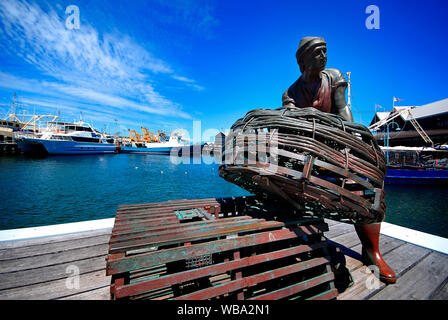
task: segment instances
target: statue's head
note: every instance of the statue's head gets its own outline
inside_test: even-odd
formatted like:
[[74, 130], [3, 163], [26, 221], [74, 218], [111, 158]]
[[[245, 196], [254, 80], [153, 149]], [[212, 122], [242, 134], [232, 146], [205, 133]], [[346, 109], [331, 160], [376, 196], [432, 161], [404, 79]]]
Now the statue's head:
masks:
[[324, 70], [327, 61], [326, 48], [326, 43], [324, 39], [320, 37], [305, 37], [300, 40], [299, 47], [296, 53], [296, 56], [298, 64], [302, 73], [307, 70], [318, 71]]

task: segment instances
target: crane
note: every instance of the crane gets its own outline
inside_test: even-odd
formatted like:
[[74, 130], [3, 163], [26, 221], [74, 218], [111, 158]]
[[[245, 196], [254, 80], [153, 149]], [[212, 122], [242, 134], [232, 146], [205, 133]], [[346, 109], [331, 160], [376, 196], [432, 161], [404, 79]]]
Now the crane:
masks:
[[135, 130], [128, 129], [130, 136], [132, 142], [141, 142], [141, 138], [140, 137]]
[[149, 132], [147, 128], [141, 126], [143, 134], [146, 142], [159, 142], [160, 140], [158, 136], [159, 135], [155, 135], [151, 132]]

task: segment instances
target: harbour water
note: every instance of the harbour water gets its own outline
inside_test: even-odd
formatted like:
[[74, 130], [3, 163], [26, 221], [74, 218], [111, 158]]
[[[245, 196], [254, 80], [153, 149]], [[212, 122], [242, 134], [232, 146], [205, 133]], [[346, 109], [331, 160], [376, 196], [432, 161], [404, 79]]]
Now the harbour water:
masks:
[[[116, 154], [112, 155], [53, 156], [40, 158], [22, 156], [0, 156], [0, 230], [74, 222], [114, 217], [118, 205], [125, 204], [153, 202], [175, 199], [186, 199], [250, 195], [249, 193], [219, 177], [217, 164], [173, 164], [168, 156], [131, 154]], [[385, 221], [420, 231], [448, 238], [448, 211], [445, 206], [448, 186], [402, 185], [386, 185], [387, 216]]]

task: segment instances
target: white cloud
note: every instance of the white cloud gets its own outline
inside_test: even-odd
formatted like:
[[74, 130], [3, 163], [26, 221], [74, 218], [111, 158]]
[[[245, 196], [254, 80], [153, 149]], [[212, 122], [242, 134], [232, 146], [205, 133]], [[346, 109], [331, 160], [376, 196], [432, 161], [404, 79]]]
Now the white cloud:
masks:
[[[19, 1], [1, 0], [0, 5], [0, 34], [1, 48], [11, 55], [18, 56], [41, 72], [33, 78], [19, 77], [0, 72], [0, 86], [43, 94], [45, 92], [56, 91], [56, 95], [66, 94], [78, 98], [82, 101], [98, 103], [123, 109], [128, 108], [148, 113], [190, 119], [190, 115], [183, 111], [181, 105], [165, 97], [155, 87], [158, 77], [171, 77], [197, 90], [204, 89], [192, 80], [185, 77], [176, 76], [168, 63], [155, 57], [145, 49], [127, 36], [116, 33], [101, 34], [86, 22], [82, 21], [80, 28], [71, 30], [65, 27], [65, 15], [60, 16], [51, 8], [45, 11], [37, 5]], [[35, 80], [42, 77], [47, 80]]]
[[190, 79], [182, 76], [174, 75], [173, 74], [172, 78], [185, 83], [187, 86], [195, 89], [199, 91], [204, 90], [204, 87], [201, 86], [196, 84], [195, 80]]

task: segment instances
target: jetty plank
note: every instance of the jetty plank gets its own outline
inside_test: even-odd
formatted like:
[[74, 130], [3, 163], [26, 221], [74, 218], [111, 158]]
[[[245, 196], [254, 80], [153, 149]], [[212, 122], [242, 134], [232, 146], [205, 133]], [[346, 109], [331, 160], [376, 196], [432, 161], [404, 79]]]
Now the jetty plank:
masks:
[[419, 246], [417, 246], [407, 243], [406, 243], [393, 250], [390, 254], [386, 252], [387, 263], [395, 272], [398, 277], [402, 275], [413, 267], [433, 251]]
[[[380, 236], [380, 246], [384, 258], [396, 273], [399, 276], [408, 270], [431, 251], [408, 243], [403, 243], [403, 241], [386, 236]], [[344, 300], [351, 300], [368, 299], [386, 287], [383, 282], [379, 282], [372, 272], [367, 266], [362, 265], [354, 270], [350, 270], [354, 279], [355, 285], [339, 295], [337, 299]], [[360, 253], [363, 246], [359, 245], [351, 249]]]
[[24, 270], [28, 270], [37, 268], [65, 263], [73, 262], [99, 256], [106, 256], [108, 249], [108, 243], [80, 248], [72, 249], [67, 252], [60, 252], [45, 254], [17, 259], [0, 261], [0, 274], [12, 272], [16, 272]]
[[359, 244], [360, 242], [359, 238], [353, 228], [353, 232], [346, 233], [338, 236], [333, 237], [329, 237], [330, 240], [343, 246], [347, 248], [350, 248], [355, 246]]
[[435, 291], [439, 288], [441, 284], [445, 283], [448, 276], [448, 256], [437, 252], [432, 252], [415, 266], [407, 272], [403, 274], [397, 283], [392, 286], [389, 286], [372, 297], [373, 300], [389, 299], [406, 300], [416, 300], [429, 299]]
[[68, 280], [67, 275], [64, 279], [55, 280], [37, 284], [10, 289], [0, 291], [0, 300], [45, 300], [58, 299], [75, 295], [81, 292], [85, 293], [107, 287], [108, 291], [112, 277], [105, 276], [105, 271], [103, 270], [86, 273], [79, 275], [79, 287], [75, 286]]
[[448, 277], [444, 284], [442, 284], [440, 288], [434, 292], [435, 293], [431, 296], [430, 297], [431, 300], [448, 300]]
[[385, 287], [385, 284], [378, 279], [371, 271], [367, 266], [361, 265], [360, 267], [350, 272], [354, 281], [354, 285], [338, 295], [337, 300], [361, 300], [366, 299]]
[[342, 223], [336, 223], [338, 224], [334, 224], [331, 226], [329, 231], [325, 233], [325, 236], [328, 238], [333, 238], [346, 234], [348, 234], [355, 231], [354, 227], [352, 224]]
[[[362, 248], [361, 243], [350, 249], [358, 254], [358, 259], [347, 259], [347, 267], [350, 271], [353, 278], [354, 284], [353, 286], [347, 289], [338, 296], [338, 300], [352, 300], [367, 299], [374, 294], [385, 287], [384, 283], [380, 282], [370, 269], [361, 262], [361, 252]], [[383, 257], [388, 263], [393, 254], [394, 251], [404, 245], [403, 241], [385, 236], [380, 236], [380, 246]], [[397, 272], [399, 270], [393, 269]]]
[[96, 289], [69, 296], [57, 299], [60, 300], [110, 300], [110, 282], [109, 280], [109, 285]]
[[57, 242], [63, 242], [73, 240], [79, 240], [85, 238], [89, 238], [102, 235], [110, 235], [112, 231], [112, 228], [99, 229], [101, 230], [88, 231], [66, 234], [35, 238], [19, 240], [4, 241], [0, 241], [0, 250], [8, 250], [14, 248], [24, 247], [29, 246], [37, 246], [44, 245]]
[[0, 250], [0, 261], [5, 260], [17, 259], [24, 258], [28, 258], [40, 255], [66, 251], [81, 248], [95, 246], [101, 244], [105, 244], [109, 242], [110, 232], [97, 236], [81, 238], [72, 240], [53, 242], [37, 245], [33, 245], [14, 248], [6, 250]]
[[75, 266], [79, 268], [79, 274], [102, 270], [105, 270], [105, 255], [102, 256], [55, 265], [47, 266], [35, 269], [4, 273], [0, 274], [0, 290], [19, 287], [61, 279], [67, 278], [71, 273], [67, 271], [67, 267], [71, 266]]
[[[17, 299], [31, 300], [30, 299], [94, 300], [110, 298], [110, 289], [111, 277], [106, 275], [106, 251], [101, 251], [103, 246], [108, 243], [113, 228], [31, 239], [0, 242], [0, 300]], [[380, 247], [385, 259], [400, 277], [396, 284], [386, 286], [381, 283], [376, 289], [366, 291], [366, 282], [374, 285], [374, 279], [360, 260], [361, 246], [353, 225], [325, 219], [331, 230], [324, 235], [330, 240], [329, 245], [335, 245], [345, 256], [345, 267], [351, 271], [355, 284], [338, 295], [338, 300], [353, 299], [425, 299], [448, 300], [448, 256], [413, 244], [384, 235], [380, 236]], [[76, 265], [80, 272], [80, 289], [68, 289], [67, 280], [70, 275], [66, 267]], [[287, 230], [281, 229], [273, 232], [279, 235], [279, 239], [291, 237]], [[144, 232], [162, 227], [148, 225], [139, 231]], [[139, 233], [138, 229], [123, 232], [127, 237], [134, 232]], [[224, 279], [223, 285], [232, 280]], [[148, 253], [152, 259], [154, 253]], [[242, 215], [234, 218], [241, 219]], [[115, 263], [121, 264], [119, 260]], [[300, 230], [305, 234], [305, 230]]]

